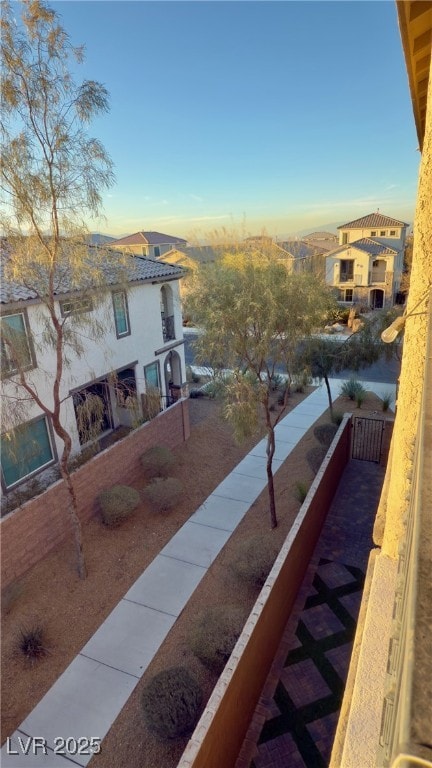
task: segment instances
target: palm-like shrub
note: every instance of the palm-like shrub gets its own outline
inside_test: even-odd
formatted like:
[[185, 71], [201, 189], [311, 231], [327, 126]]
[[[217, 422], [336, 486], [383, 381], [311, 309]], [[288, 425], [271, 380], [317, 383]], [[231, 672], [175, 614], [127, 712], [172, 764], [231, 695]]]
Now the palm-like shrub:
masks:
[[340, 395], [349, 398], [350, 400], [357, 401], [359, 397], [363, 396], [363, 400], [366, 393], [366, 391], [362, 384], [355, 377], [351, 377], [351, 378], [343, 383], [340, 389]]

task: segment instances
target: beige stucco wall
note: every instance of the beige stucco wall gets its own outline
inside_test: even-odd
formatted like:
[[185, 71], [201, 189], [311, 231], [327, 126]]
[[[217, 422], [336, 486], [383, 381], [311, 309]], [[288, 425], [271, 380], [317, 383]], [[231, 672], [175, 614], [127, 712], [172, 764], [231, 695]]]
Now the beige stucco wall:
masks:
[[414, 228], [414, 243], [411, 279], [406, 314], [415, 313], [406, 319], [404, 345], [392, 449], [374, 531], [374, 539], [377, 544], [382, 544], [383, 553], [395, 558], [398, 554], [398, 545], [403, 529], [403, 518], [407, 504], [406, 498], [409, 488], [413, 445], [416, 432], [423, 385], [426, 348], [426, 331], [427, 317], [425, 313], [428, 289], [432, 283], [432, 73], [429, 79], [427, 116], [423, 150], [420, 167], [418, 192]]
[[[343, 234], [348, 234], [348, 243], [352, 243], [356, 240], [366, 237], [376, 237], [380, 239], [384, 239], [384, 237], [390, 246], [398, 249], [403, 248], [406, 234], [406, 227], [387, 227], [385, 228], [365, 228], [340, 230], [339, 235], [339, 244], [343, 244]], [[389, 237], [390, 229], [396, 231], [396, 236]], [[380, 232], [385, 230], [386, 232], [385, 236], [380, 236]], [[376, 234], [372, 236], [371, 232], [376, 232]]]

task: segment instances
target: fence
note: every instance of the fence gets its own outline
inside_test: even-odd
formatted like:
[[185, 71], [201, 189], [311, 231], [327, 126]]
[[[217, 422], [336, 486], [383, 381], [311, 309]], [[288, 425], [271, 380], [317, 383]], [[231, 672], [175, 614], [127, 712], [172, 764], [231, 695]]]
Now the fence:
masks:
[[[78, 503], [80, 520], [85, 523], [95, 512], [97, 495], [106, 487], [117, 483], [132, 484], [140, 477], [140, 455], [152, 445], [159, 444], [174, 449], [189, 437], [189, 400], [183, 399], [131, 433], [123, 439], [100, 453], [73, 473], [73, 481]], [[61, 479], [41, 494], [5, 516], [0, 522], [1, 544], [1, 578], [2, 588], [15, 581], [72, 533], [70, 519], [67, 512], [68, 494], [64, 483]]]

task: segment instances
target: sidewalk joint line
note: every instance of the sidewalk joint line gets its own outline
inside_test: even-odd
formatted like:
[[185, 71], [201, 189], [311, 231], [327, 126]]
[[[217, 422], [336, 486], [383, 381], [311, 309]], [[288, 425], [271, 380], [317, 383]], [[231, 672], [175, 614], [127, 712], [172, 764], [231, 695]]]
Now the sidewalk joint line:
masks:
[[156, 612], [156, 613], [160, 613], [174, 618], [178, 618], [179, 614], [174, 614], [164, 610], [155, 608], [152, 606], [142, 603], [138, 602], [137, 600], [133, 600], [125, 597], [121, 599], [126, 602], [140, 606]]
[[[128, 676], [136, 680], [140, 680], [142, 675], [140, 676], [134, 675], [134, 674], [118, 668], [105, 662], [101, 661], [101, 660], [83, 653], [81, 651], [78, 655], [93, 661], [107, 668], [112, 669]], [[128, 696], [127, 698], [129, 698], [129, 694]]]

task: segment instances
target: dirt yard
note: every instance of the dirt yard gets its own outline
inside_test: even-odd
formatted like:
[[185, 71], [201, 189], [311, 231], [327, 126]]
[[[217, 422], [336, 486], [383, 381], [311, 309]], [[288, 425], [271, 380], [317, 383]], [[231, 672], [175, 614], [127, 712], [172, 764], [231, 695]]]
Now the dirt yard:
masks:
[[[185, 492], [175, 511], [168, 515], [156, 516], [143, 503], [132, 517], [119, 528], [107, 529], [96, 517], [84, 526], [84, 548], [89, 574], [85, 581], [80, 581], [76, 575], [72, 542], [68, 541], [35, 566], [15, 586], [13, 598], [2, 610], [2, 743], [21, 723], [89, 639], [124, 594], [172, 536], [259, 439], [260, 434], [239, 446], [234, 442], [230, 426], [221, 420], [219, 402], [207, 399], [190, 399], [191, 433], [189, 440], [175, 451], [177, 461], [174, 475], [183, 483]], [[93, 758], [91, 765], [95, 768], [167, 768], [176, 765], [188, 739], [181, 739], [169, 744], [161, 743], [150, 734], [144, 725], [140, 703], [141, 689], [155, 673], [170, 666], [186, 665], [199, 681], [206, 702], [217, 679], [194, 655], [189, 647], [191, 618], [210, 605], [230, 603], [243, 606], [246, 617], [258, 594], [257, 588], [240, 585], [230, 566], [239, 545], [250, 534], [270, 539], [279, 549], [300, 507], [295, 491], [296, 481], [310, 485], [314, 475], [306, 459], [306, 452], [317, 443], [311, 429], [290, 455], [275, 477], [278, 527], [270, 530], [266, 490], [259, 496], [198, 587], [104, 740], [101, 753]], [[21, 628], [42, 626], [49, 653], [32, 666], [17, 652], [17, 641]], [[380, 400], [369, 393], [360, 411], [349, 400], [337, 401], [335, 407], [338, 411], [382, 415]], [[309, 393], [296, 394], [290, 397], [287, 413]], [[330, 420], [326, 412], [317, 423]]]

